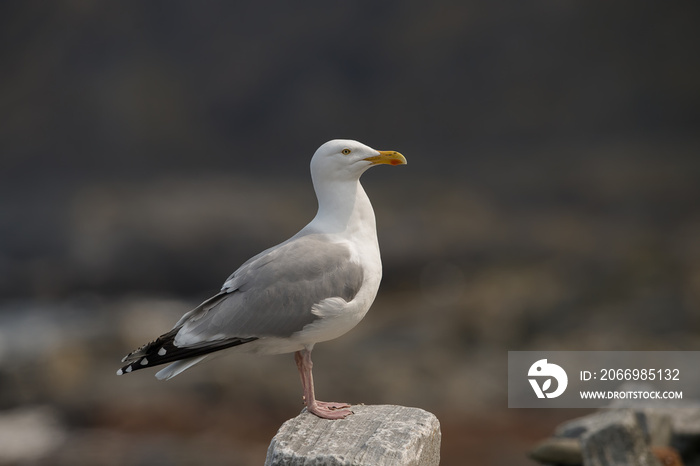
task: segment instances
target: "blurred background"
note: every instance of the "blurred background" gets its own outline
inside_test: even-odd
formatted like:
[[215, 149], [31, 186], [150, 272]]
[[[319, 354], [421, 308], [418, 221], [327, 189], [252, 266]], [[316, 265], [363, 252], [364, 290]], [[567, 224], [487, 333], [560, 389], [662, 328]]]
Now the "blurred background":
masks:
[[443, 426], [442, 464], [528, 465], [527, 450], [558, 423], [585, 411], [507, 409], [506, 393], [507, 350], [698, 350], [700, 346], [700, 56], [697, 2], [450, 0], [259, 2], [97, 2], [2, 2], [0, 17], [0, 465], [261, 465], [276, 428], [301, 410], [301, 385], [291, 355], [265, 357], [225, 356], [192, 369], [171, 381], [158, 383], [151, 370], [117, 378], [121, 356], [171, 328], [180, 315], [217, 291], [226, 277], [250, 256], [289, 237], [313, 218], [316, 206], [308, 172], [309, 157], [325, 140], [351, 137], [379, 149], [402, 151], [410, 163], [406, 167], [372, 169], [362, 179], [375, 208], [384, 265], [384, 283], [370, 313], [356, 329], [337, 340], [318, 345], [314, 353], [317, 392], [320, 399], [414, 406], [436, 413]]

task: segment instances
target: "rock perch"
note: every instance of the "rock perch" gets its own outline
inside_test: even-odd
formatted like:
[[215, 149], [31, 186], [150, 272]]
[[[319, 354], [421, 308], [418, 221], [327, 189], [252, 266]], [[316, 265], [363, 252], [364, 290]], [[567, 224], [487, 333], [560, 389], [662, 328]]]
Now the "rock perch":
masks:
[[441, 435], [439, 421], [432, 413], [416, 408], [387, 405], [376, 405], [370, 406], [358, 405], [351, 408], [354, 413], [343, 420], [326, 420], [313, 415], [304, 410], [300, 415], [285, 422], [273, 439], [268, 449], [265, 466], [281, 465], [288, 466], [386, 466], [390, 465], [439, 466]]

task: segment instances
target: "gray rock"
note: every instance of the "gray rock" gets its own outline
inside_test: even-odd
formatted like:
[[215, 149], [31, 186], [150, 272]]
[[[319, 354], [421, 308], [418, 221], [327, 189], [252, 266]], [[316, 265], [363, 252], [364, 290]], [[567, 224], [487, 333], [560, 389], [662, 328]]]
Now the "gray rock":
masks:
[[553, 437], [545, 440], [536, 445], [530, 453], [532, 459], [545, 464], [570, 465], [582, 465], [582, 456], [581, 445], [579, 439], [573, 438], [561, 438]]
[[353, 414], [342, 420], [325, 420], [304, 411], [298, 416], [285, 422], [273, 439], [268, 449], [265, 466], [281, 465], [288, 466], [374, 466], [391, 465], [438, 466], [441, 435], [439, 422], [434, 415], [421, 409], [387, 405], [362, 406], [352, 406]]
[[635, 410], [635, 414], [647, 438], [647, 443], [653, 447], [665, 447], [671, 445], [672, 435], [672, 417], [668, 414], [662, 411], [639, 411]]
[[594, 430], [600, 426], [602, 422], [608, 422], [617, 416], [623, 417], [627, 416], [626, 412], [633, 412], [644, 435], [645, 442], [651, 446], [670, 446], [672, 437], [672, 416], [665, 411], [657, 410], [623, 409], [615, 409], [617, 410], [606, 409], [585, 417], [577, 418], [562, 424], [555, 429], [555, 436], [562, 438], [580, 438], [584, 433]]
[[0, 464], [33, 464], [43, 458], [47, 457], [58, 447], [65, 442], [66, 438], [64, 428], [59, 421], [57, 413], [49, 407], [23, 407], [5, 411], [0, 411]]
[[[671, 436], [668, 444], [679, 452], [686, 460], [687, 464], [700, 465], [700, 460], [694, 460], [688, 463], [688, 458], [700, 458], [700, 402], [696, 400], [685, 400], [672, 402], [656, 401], [645, 401], [627, 400], [616, 403], [615, 407], [625, 407], [646, 415], [648, 419], [657, 416], [668, 416], [670, 424]], [[657, 432], [658, 436], [654, 439], [654, 435], [651, 431], [652, 445], [659, 446], [664, 444], [658, 442], [659, 437], [667, 434]], [[657, 426], [658, 430], [662, 431], [665, 427]]]
[[584, 466], [611, 466], [620, 465], [659, 466], [659, 463], [652, 453], [648, 445], [646, 436], [639, 422], [639, 417], [632, 410], [616, 410], [598, 413], [594, 416], [590, 416], [588, 429], [580, 436]]

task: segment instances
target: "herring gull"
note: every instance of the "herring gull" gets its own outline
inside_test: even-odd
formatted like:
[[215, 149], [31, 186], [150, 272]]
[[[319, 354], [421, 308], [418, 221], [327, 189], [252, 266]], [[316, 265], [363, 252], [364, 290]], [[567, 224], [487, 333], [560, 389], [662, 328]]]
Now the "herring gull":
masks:
[[155, 374], [158, 379], [169, 379], [200, 362], [213, 352], [228, 350], [267, 354], [294, 353], [303, 388], [303, 397], [308, 411], [322, 418], [341, 419], [352, 413], [347, 403], [323, 402], [315, 399], [312, 371], [311, 352], [315, 344], [336, 338], [351, 330], [365, 316], [377, 294], [382, 274], [382, 268], [376, 230], [375, 217], [370, 201], [359, 181], [360, 176], [370, 167], [381, 164], [399, 165], [407, 163], [404, 155], [394, 151], [378, 151], [353, 140], [332, 140], [322, 145], [312, 157], [310, 166], [313, 185], [318, 201], [318, 211], [312, 221], [291, 238], [251, 258], [226, 279], [220, 292], [184, 315], [171, 330], [126, 356], [121, 362], [128, 363], [117, 371], [119, 375], [148, 367], [170, 364]]

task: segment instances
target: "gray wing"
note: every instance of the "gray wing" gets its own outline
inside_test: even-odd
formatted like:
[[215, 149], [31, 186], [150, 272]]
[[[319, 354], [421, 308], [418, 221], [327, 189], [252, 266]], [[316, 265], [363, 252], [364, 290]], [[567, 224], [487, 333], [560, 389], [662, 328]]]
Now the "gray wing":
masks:
[[346, 245], [328, 242], [322, 235], [309, 235], [290, 240], [263, 252], [248, 261], [229, 277], [222, 291], [183, 316], [172, 330], [124, 357], [125, 366], [118, 370], [119, 374], [168, 363], [172, 370], [160, 378], [172, 377], [210, 353], [250, 342], [264, 336], [288, 337], [319, 317], [311, 312], [313, 305], [327, 298], [340, 297], [348, 301], [352, 300], [360, 289], [363, 279], [363, 272], [360, 265], [350, 261], [350, 251]]
[[313, 305], [327, 298], [340, 297], [347, 301], [352, 300], [360, 289], [363, 279], [363, 272], [360, 265], [350, 260], [351, 253], [346, 244], [329, 242], [322, 235], [309, 235], [297, 238], [265, 251], [247, 262], [228, 278], [221, 293], [187, 315], [177, 324], [181, 325], [174, 343], [179, 346], [197, 345], [209, 341], [219, 341], [223, 339], [261, 337], [267, 336], [288, 337], [319, 317], [311, 313]]

